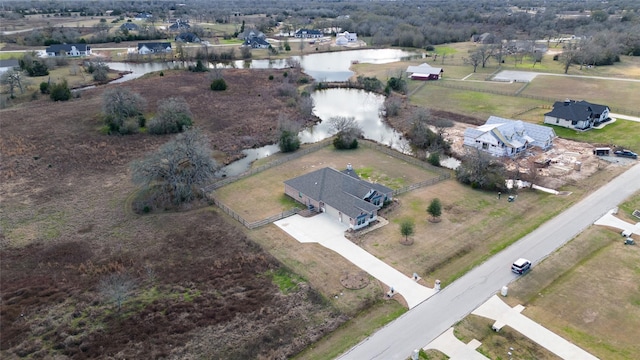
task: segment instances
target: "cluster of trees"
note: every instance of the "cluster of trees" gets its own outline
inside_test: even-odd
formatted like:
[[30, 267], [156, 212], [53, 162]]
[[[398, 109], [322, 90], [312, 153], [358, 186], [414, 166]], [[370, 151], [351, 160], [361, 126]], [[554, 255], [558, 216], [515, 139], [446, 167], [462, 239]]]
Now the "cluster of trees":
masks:
[[150, 134], [163, 134], [178, 133], [184, 131], [192, 126], [192, 114], [188, 104], [184, 98], [176, 97], [172, 97], [158, 101], [156, 115], [148, 121], [148, 125], [144, 115], [144, 111], [147, 104], [146, 100], [139, 94], [121, 87], [106, 90], [103, 95], [103, 118], [108, 130], [109, 134], [130, 134], [137, 133], [141, 128], [146, 126]]
[[463, 158], [461, 164], [456, 170], [456, 179], [462, 183], [470, 185], [473, 189], [494, 190], [505, 190], [506, 171], [503, 163], [491, 157], [491, 155], [476, 149], [469, 151]]

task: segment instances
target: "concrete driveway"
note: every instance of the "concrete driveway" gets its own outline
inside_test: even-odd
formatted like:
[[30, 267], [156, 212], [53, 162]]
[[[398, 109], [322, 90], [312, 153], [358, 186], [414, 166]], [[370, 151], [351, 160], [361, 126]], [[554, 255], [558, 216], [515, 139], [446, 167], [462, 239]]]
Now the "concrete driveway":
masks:
[[410, 309], [416, 306], [437, 292], [414, 281], [410, 275], [406, 275], [393, 268], [350, 241], [344, 236], [344, 232], [348, 229], [347, 225], [340, 222], [326, 214], [322, 213], [308, 218], [296, 215], [274, 222], [277, 226], [302, 243], [317, 243], [336, 252], [369, 274], [382, 282], [404, 297]]

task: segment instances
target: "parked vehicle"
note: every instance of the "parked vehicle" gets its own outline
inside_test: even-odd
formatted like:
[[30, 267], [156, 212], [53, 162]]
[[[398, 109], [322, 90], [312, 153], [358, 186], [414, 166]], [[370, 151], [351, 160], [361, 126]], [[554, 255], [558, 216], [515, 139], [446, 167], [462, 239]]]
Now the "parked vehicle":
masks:
[[526, 273], [531, 267], [531, 261], [528, 260], [524, 258], [520, 258], [514, 262], [511, 267], [512, 272], [513, 272], [520, 275]]
[[615, 155], [621, 157], [626, 157], [630, 158], [637, 159], [638, 155], [635, 153], [629, 150], [623, 149], [625, 150], [619, 150], [614, 152]]

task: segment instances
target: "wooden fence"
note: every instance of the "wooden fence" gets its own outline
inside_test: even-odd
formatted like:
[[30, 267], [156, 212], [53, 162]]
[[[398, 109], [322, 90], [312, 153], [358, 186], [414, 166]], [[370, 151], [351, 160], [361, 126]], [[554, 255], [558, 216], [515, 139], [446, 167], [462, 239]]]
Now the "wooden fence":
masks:
[[[248, 221], [217, 198], [215, 194], [215, 190], [223, 186], [243, 178], [266, 170], [286, 162], [300, 157], [328, 146], [332, 143], [333, 138], [329, 138], [287, 156], [258, 167], [248, 170], [237, 176], [226, 178], [202, 188], [201, 191], [205, 197], [224, 212], [249, 229], [254, 229], [274, 222], [300, 212], [302, 209], [295, 207], [264, 219], [252, 222]], [[450, 171], [437, 167], [408, 155], [403, 154], [388, 147], [380, 145], [374, 142], [366, 140], [362, 140], [358, 143], [364, 147], [379, 151], [409, 163], [438, 173], [438, 177], [430, 179], [398, 189], [393, 192], [394, 196], [419, 188], [432, 185], [451, 177]]]

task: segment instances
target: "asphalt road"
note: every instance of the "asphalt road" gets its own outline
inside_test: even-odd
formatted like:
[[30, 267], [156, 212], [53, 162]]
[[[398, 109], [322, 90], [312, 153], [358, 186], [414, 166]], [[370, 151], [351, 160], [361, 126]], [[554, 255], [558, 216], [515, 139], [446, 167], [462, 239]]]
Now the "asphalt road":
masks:
[[510, 264], [519, 257], [526, 257], [534, 263], [533, 272], [535, 265], [557, 249], [580, 233], [603, 215], [640, 189], [640, 162], [623, 174], [543, 225], [511, 246], [474, 269], [438, 293], [387, 325], [344, 354], [339, 358], [356, 360], [371, 359], [408, 359], [413, 350], [422, 348], [505, 286], [517, 278], [510, 270]]

